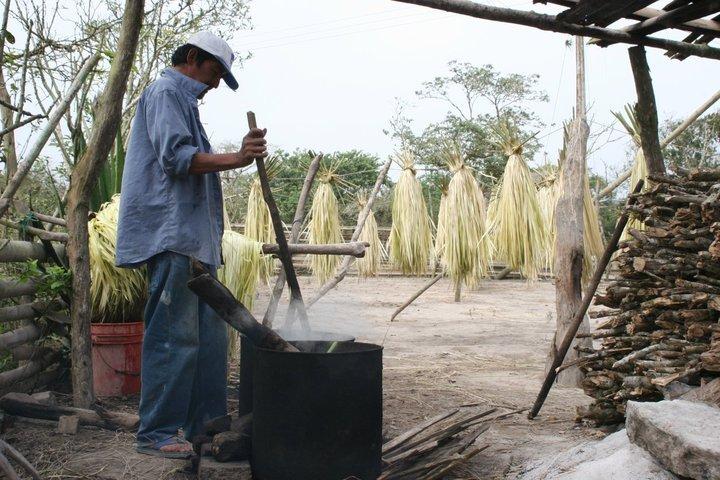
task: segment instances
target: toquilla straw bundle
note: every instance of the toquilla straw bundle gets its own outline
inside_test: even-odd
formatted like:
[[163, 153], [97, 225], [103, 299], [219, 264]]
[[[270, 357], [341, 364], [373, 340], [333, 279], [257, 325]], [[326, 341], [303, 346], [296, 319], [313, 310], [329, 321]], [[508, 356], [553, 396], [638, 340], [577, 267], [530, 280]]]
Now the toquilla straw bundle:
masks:
[[[357, 241], [369, 243], [370, 245], [365, 252], [365, 256], [356, 260], [359, 276], [363, 278], [372, 276], [376, 276], [379, 269], [381, 259], [383, 252], [383, 247], [379, 237], [378, 228], [374, 213], [370, 210], [363, 227], [360, 235]], [[358, 221], [367, 202], [367, 195], [364, 191], [358, 194], [357, 201], [360, 211], [358, 215]]]
[[443, 267], [458, 288], [462, 283], [470, 287], [475, 287], [481, 278], [487, 274], [490, 261], [491, 247], [486, 230], [486, 208], [484, 196], [471, 170], [466, 164], [457, 145], [450, 145], [445, 149], [444, 158], [452, 175], [448, 186], [444, 209], [440, 213], [438, 223], [440, 232], [442, 223], [441, 244], [436, 241], [436, 251], [440, 254]]
[[[337, 168], [337, 164], [330, 167], [322, 168], [318, 175], [318, 185], [314, 195], [309, 215], [310, 215], [308, 242], [312, 244], [327, 244], [343, 242], [337, 199], [334, 193], [332, 184], [342, 182], [335, 172]], [[340, 261], [340, 256], [322, 255], [311, 255], [310, 260], [310, 268], [320, 284], [324, 284], [334, 273]]]
[[419, 275], [426, 272], [433, 247], [431, 225], [420, 183], [416, 177], [413, 156], [408, 152], [404, 152], [396, 156], [396, 160], [403, 169], [393, 192], [392, 211], [392, 225], [389, 240], [389, 255], [393, 264], [405, 274]]

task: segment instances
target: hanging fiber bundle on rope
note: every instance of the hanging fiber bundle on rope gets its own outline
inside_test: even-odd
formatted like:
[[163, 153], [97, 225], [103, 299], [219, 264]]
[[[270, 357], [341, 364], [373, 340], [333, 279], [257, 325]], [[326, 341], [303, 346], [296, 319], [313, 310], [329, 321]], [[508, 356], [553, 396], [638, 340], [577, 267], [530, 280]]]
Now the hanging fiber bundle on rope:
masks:
[[[373, 211], [370, 210], [363, 227], [360, 235], [357, 241], [370, 243], [370, 245], [365, 252], [365, 256], [357, 259], [355, 263], [357, 267], [359, 276], [363, 278], [376, 276], [380, 266], [380, 262], [383, 255], [383, 246], [379, 236], [377, 223]], [[358, 221], [367, 202], [367, 192], [360, 192], [357, 196], [357, 201], [359, 208]]]
[[243, 235], [228, 229], [224, 231], [222, 242], [223, 266], [217, 270], [218, 280], [226, 286], [238, 300], [251, 310], [254, 301], [259, 273], [265, 257], [262, 253], [262, 243], [250, 239]]
[[[636, 118], [636, 114], [634, 106], [630, 105], [625, 105], [625, 115], [621, 112], [612, 112], [616, 118], [623, 126], [631, 137], [637, 149], [632, 167], [630, 180], [631, 190], [641, 179], [645, 182], [643, 187], [641, 193], [648, 191], [648, 170], [641, 144], [640, 130], [640, 126]], [[628, 240], [631, 238], [628, 232], [632, 229], [641, 230], [645, 230], [644, 222], [632, 216], [621, 237], [621, 241]]]
[[[318, 175], [318, 185], [314, 194], [309, 214], [310, 218], [308, 228], [309, 233], [308, 238], [308, 244], [321, 244], [342, 243], [343, 240], [337, 199], [333, 190], [333, 184], [337, 184], [342, 182], [341, 178], [336, 175], [337, 164], [327, 167], [322, 167]], [[334, 273], [340, 261], [340, 256], [322, 255], [311, 255], [310, 260], [310, 266], [313, 274], [320, 284], [324, 284]]]
[[[276, 239], [269, 210], [264, 199], [259, 177], [256, 174], [251, 184], [247, 204], [247, 208], [245, 222], [244, 234], [248, 239], [255, 240], [261, 243], [275, 243]], [[265, 163], [269, 181], [276, 176], [280, 168], [280, 159], [276, 156], [268, 158]], [[273, 271], [274, 265], [274, 258], [268, 257], [262, 263], [258, 272], [259, 278], [267, 280]]]
[[443, 243], [440, 255], [443, 268], [456, 285], [464, 284], [470, 287], [475, 287], [480, 279], [487, 274], [491, 253], [491, 247], [486, 228], [486, 206], [484, 196], [472, 171], [465, 163], [462, 154], [457, 145], [451, 145], [445, 148], [444, 159], [452, 175], [448, 185], [443, 223]]
[[115, 259], [119, 202], [120, 196], [115, 194], [110, 202], [104, 204], [97, 213], [88, 223], [91, 283], [90, 289], [93, 306], [93, 322], [123, 322], [133, 318], [140, 320], [147, 287], [145, 268], [138, 269], [116, 268]]
[[420, 183], [416, 176], [413, 157], [408, 151], [396, 155], [396, 161], [402, 167], [402, 172], [394, 189], [392, 205], [392, 225], [389, 240], [389, 255], [393, 264], [405, 274], [419, 275], [426, 272], [433, 248], [431, 225], [431, 220], [428, 214]]
[[510, 269], [518, 271], [529, 280], [535, 280], [546, 259], [545, 250], [548, 232], [538, 200], [537, 190], [528, 166], [522, 156], [522, 145], [517, 136], [517, 132], [510, 125], [506, 125], [499, 131], [500, 145], [509, 159], [497, 190], [497, 203], [494, 209], [491, 228], [493, 243], [498, 259], [503, 260]]
[[544, 266], [548, 271], [553, 272], [553, 267], [554, 247], [556, 231], [555, 224], [555, 214], [556, 206], [560, 195], [560, 184], [557, 169], [554, 165], [548, 165], [540, 169], [545, 172], [538, 185], [538, 202], [540, 207], [543, 220], [547, 230], [546, 241], [543, 249], [545, 254]]
[[436, 262], [440, 261], [445, 248], [446, 236], [446, 228], [448, 211], [447, 208], [447, 199], [449, 180], [447, 177], [443, 177], [440, 182], [440, 186], [441, 196], [439, 204], [434, 247], [434, 258]]

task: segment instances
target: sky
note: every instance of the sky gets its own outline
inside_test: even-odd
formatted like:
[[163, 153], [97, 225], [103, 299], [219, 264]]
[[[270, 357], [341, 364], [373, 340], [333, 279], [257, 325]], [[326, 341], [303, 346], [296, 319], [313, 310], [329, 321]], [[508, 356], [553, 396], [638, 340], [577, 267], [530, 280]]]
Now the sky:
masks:
[[[539, 135], [548, 159], [554, 161], [562, 137], [559, 128], [570, 115], [575, 102], [574, 71], [574, 51], [566, 46], [569, 36], [521, 26], [492, 22], [387, 0], [254, 0], [251, 4], [253, 31], [240, 31], [229, 41], [236, 52], [251, 52], [253, 57], [233, 69], [241, 87], [236, 92], [224, 87], [207, 95], [200, 111], [214, 145], [240, 140], [246, 131], [246, 110], [254, 110], [261, 125], [267, 127], [270, 147], [292, 150], [299, 148], [325, 152], [359, 149], [385, 158], [398, 147], [385, 133], [398, 98], [407, 102], [416, 133], [428, 124], [443, 119], [448, 109], [444, 103], [419, 99], [413, 94], [425, 81], [447, 73], [447, 65], [452, 59], [477, 65], [491, 64], [502, 73], [540, 74], [540, 87], [551, 97], [548, 103], [527, 105], [548, 125]], [[661, 50], [648, 48], [648, 60], [651, 68], [660, 119], [685, 117], [720, 88], [720, 62], [707, 59], [670, 60]], [[601, 131], [615, 122], [611, 114], [636, 98], [626, 46], [616, 45], [605, 48], [586, 46], [587, 94], [593, 133]], [[628, 162], [628, 139], [618, 126], [599, 137], [587, 162], [594, 172], [610, 176]], [[530, 0], [483, 0], [485, 4], [555, 13], [554, 7], [533, 4]], [[535, 160], [542, 163], [544, 154]]]

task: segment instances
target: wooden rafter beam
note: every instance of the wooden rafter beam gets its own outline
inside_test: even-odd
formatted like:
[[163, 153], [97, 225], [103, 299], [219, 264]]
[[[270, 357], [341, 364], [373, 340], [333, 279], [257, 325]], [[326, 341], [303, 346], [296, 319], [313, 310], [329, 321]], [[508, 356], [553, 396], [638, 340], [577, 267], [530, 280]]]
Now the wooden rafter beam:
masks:
[[689, 44], [673, 40], [651, 37], [635, 36], [619, 30], [592, 26], [585, 26], [561, 21], [556, 16], [527, 11], [484, 5], [467, 0], [393, 0], [402, 3], [413, 4], [488, 20], [528, 26], [544, 30], [608, 40], [613, 42], [640, 45], [667, 50], [683, 54], [720, 60], [720, 49], [704, 45]]
[[[699, 18], [697, 19], [675, 24], [672, 28], [680, 30], [687, 31], [699, 34], [720, 35], [720, 23], [716, 20], [711, 20]], [[626, 16], [629, 19], [641, 21], [659, 16], [667, 11], [650, 7], [645, 7]], [[540, 3], [545, 4], [549, 3], [561, 6], [570, 7], [578, 4], [580, 0], [534, 0], [534, 3]]]
[[674, 28], [675, 25], [703, 17], [710, 14], [720, 12], [720, 0], [706, 0], [705, 2], [689, 4], [663, 13], [654, 17], [640, 22], [625, 28], [623, 30], [633, 34], [647, 35], [668, 28]]
[[650, 6], [655, 0], [580, 0], [576, 6], [558, 15], [558, 19], [572, 23], [576, 23], [586, 25], [594, 24], [601, 27], [604, 27], [644, 7]]
[[[669, 28], [675, 28], [675, 26], [712, 13], [720, 12], [720, 0], [706, 0], [705, 2], [688, 4], [669, 11], [663, 11], [658, 15], [621, 29], [626, 32], [635, 35], [648, 35]], [[607, 46], [612, 42], [602, 41], [597, 44], [601, 46]]]

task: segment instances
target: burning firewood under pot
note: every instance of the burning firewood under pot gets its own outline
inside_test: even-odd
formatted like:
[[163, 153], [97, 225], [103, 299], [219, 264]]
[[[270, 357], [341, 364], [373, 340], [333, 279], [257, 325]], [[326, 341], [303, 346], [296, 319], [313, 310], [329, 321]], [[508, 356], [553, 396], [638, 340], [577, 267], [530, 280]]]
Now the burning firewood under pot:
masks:
[[478, 439], [495, 421], [520, 412], [498, 413], [496, 408], [484, 409], [477, 405], [458, 408], [429, 420], [385, 443], [382, 436], [382, 346], [357, 342], [354, 338], [319, 332], [306, 332], [274, 331], [257, 322], [250, 312], [219, 282], [197, 263], [194, 277], [187, 285], [225, 321], [242, 334], [240, 379], [239, 416], [211, 419], [206, 425], [206, 436], [194, 440], [202, 470], [203, 459], [225, 462], [251, 459], [252, 479], [257, 480], [340, 480], [353, 478], [364, 480], [438, 479], [460, 466], [489, 446], [476, 444]]

